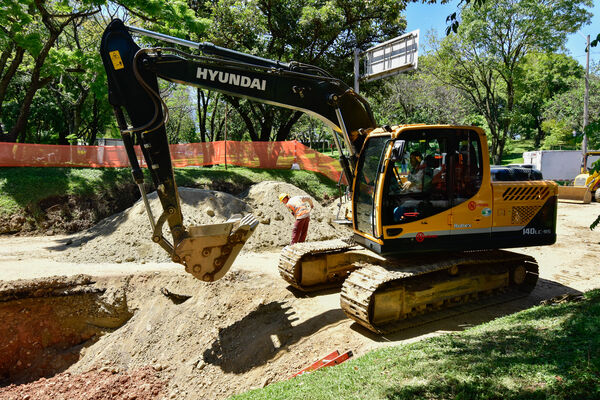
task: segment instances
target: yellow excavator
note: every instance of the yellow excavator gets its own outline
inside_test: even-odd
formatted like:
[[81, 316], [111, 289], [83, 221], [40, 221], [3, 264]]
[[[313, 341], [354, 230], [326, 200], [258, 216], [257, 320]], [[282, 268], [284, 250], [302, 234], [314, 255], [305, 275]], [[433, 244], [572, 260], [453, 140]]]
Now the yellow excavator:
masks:
[[565, 186], [559, 186], [558, 191], [558, 195], [559, 201], [576, 202], [585, 204], [589, 204], [593, 198], [596, 202], [600, 202], [600, 191], [596, 189], [600, 188], [600, 172], [596, 171], [592, 173], [589, 172], [587, 166], [587, 160], [589, 156], [595, 156], [600, 155], [600, 151], [589, 151], [583, 154], [580, 174], [576, 176], [571, 185]]
[[[536, 286], [539, 268], [532, 257], [498, 249], [553, 244], [556, 239], [557, 186], [554, 182], [521, 178], [527, 174], [497, 173], [490, 168], [486, 136], [480, 128], [467, 126], [429, 125], [377, 126], [367, 101], [345, 84], [318, 67], [295, 62], [283, 63], [222, 48], [210, 43], [196, 43], [126, 25], [115, 19], [107, 27], [102, 38], [101, 53], [108, 80], [110, 102], [114, 108], [136, 181], [143, 192], [143, 180], [134, 146], [134, 136], [145, 158], [164, 209], [156, 224], [149, 213], [154, 228], [153, 239], [198, 278], [210, 282], [222, 276], [257, 225], [251, 215], [227, 226], [187, 228], [183, 225], [164, 126], [168, 111], [158, 91], [158, 78], [305, 112], [320, 119], [332, 128], [334, 141], [341, 153], [340, 162], [351, 188], [353, 238], [346, 240], [333, 240], [291, 245], [282, 250], [279, 265], [280, 274], [292, 287], [306, 292], [341, 285], [341, 306], [348, 316], [373, 332], [386, 333], [465, 311], [466, 307], [479, 307], [526, 295]], [[173, 48], [138, 48], [130, 34], [140, 34], [201, 50], [202, 56], [188, 54]], [[165, 221], [171, 230], [173, 245], [161, 235]], [[513, 178], [492, 182], [492, 176]]]

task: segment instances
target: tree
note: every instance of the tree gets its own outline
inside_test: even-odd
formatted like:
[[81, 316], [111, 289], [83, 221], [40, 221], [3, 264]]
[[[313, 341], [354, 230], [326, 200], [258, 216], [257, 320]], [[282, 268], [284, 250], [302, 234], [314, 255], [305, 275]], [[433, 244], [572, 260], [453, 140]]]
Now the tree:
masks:
[[[555, 120], [557, 124], [564, 126], [569, 132], [575, 132], [578, 137], [578, 142], [581, 142], [583, 131], [583, 114], [584, 84], [583, 80], [571, 82], [569, 89], [554, 96], [545, 106], [543, 110], [543, 117], [549, 120]], [[591, 68], [589, 80], [589, 124], [586, 130], [591, 148], [600, 146], [600, 128], [598, 125], [600, 122], [600, 65], [596, 64]]]
[[519, 134], [523, 137], [534, 139], [534, 147], [538, 149], [547, 132], [542, 127], [544, 120], [543, 110], [555, 96], [566, 91], [583, 77], [583, 69], [576, 60], [563, 54], [543, 53], [533, 52], [524, 57], [522, 65], [517, 71], [515, 90], [517, 97], [515, 101], [515, 128], [512, 130], [513, 134]]
[[187, 87], [170, 83], [163, 85], [161, 93], [167, 104], [169, 111], [169, 119], [167, 123], [166, 130], [169, 143], [191, 142], [196, 141], [195, 122], [193, 117], [195, 109], [192, 99], [192, 91]]
[[470, 108], [462, 93], [453, 86], [442, 84], [431, 72], [432, 68], [431, 63], [435, 62], [434, 57], [421, 56], [419, 62], [419, 70], [409, 73], [401, 74], [385, 80], [379, 89], [373, 91], [369, 99], [374, 106], [375, 114], [380, 123], [389, 125], [418, 123], [443, 124], [465, 124]]
[[[315, 65], [328, 70], [333, 76], [351, 81], [353, 48], [366, 48], [372, 44], [398, 35], [404, 30], [405, 23], [400, 13], [405, 8], [405, 3], [388, 0], [377, 0], [366, 3], [358, 0], [345, 1], [339, 0], [326, 2], [311, 0], [302, 0], [273, 2], [266, 0], [251, 0], [244, 2], [232, 0], [213, 0], [211, 4], [213, 24], [210, 31], [212, 41], [221, 46], [285, 62], [292, 60]], [[226, 98], [239, 115], [251, 139], [255, 141], [284, 140], [289, 136], [293, 126], [301, 117], [302, 113], [236, 98]]]
[[291, 136], [297, 140], [305, 143], [309, 143], [309, 147], [313, 148], [313, 142], [323, 142], [332, 140], [332, 130], [321, 121], [308, 115], [304, 114], [292, 129]]
[[[10, 100], [11, 106], [18, 104], [19, 108], [17, 114], [2, 112], [2, 123], [9, 129], [8, 133], [1, 132], [0, 140], [26, 142], [28, 133], [28, 122], [32, 114], [32, 106], [41, 92], [47, 90], [55, 97], [52, 102], [64, 116], [67, 129], [57, 124], [58, 142], [66, 142], [66, 138], [84, 138], [89, 142], [93, 141], [97, 132], [101, 132], [108, 121], [108, 108], [106, 84], [102, 64], [96, 47], [107, 22], [103, 17], [115, 15], [121, 9], [155, 29], [167, 30], [169, 34], [181, 34], [191, 31], [204, 32], [208, 21], [196, 18], [184, 0], [149, 1], [137, 0], [118, 0], [112, 1], [100, 0], [58, 1], [40, 0], [4, 0], [0, 17], [0, 43], [3, 49], [0, 55], [0, 111], [6, 106], [7, 93], [14, 93]], [[21, 87], [19, 91], [9, 89], [12, 85]]]
[[[53, 78], [51, 72], [45, 69], [47, 59], [57, 56], [52, 50], [56, 42], [67, 26], [82, 19], [99, 12], [100, 8], [95, 3], [82, 2], [78, 4], [72, 4], [48, 2], [42, 0], [26, 1], [28, 9], [36, 13], [45, 29], [44, 35], [39, 35], [41, 42], [41, 48], [31, 54], [33, 58], [33, 65], [30, 70], [28, 86], [24, 94], [19, 113], [15, 124], [5, 138], [8, 141], [24, 141], [31, 104], [37, 91], [51, 82]], [[13, 9], [19, 9], [16, 5]]]
[[588, 0], [543, 0], [539, 1], [519, 0], [499, 0], [493, 3], [486, 2], [476, 7], [471, 5], [463, 9], [461, 27], [456, 35], [448, 36], [437, 45], [436, 55], [440, 68], [435, 69], [435, 74], [443, 81], [464, 91], [471, 102], [486, 119], [491, 135], [491, 153], [494, 163], [500, 162], [506, 142], [510, 135], [515, 117], [515, 106], [518, 95], [516, 91], [518, 74], [526, 56], [534, 51], [551, 52], [564, 46], [567, 34], [578, 30], [581, 25], [589, 20], [590, 16], [585, 7], [590, 7], [593, 3]]

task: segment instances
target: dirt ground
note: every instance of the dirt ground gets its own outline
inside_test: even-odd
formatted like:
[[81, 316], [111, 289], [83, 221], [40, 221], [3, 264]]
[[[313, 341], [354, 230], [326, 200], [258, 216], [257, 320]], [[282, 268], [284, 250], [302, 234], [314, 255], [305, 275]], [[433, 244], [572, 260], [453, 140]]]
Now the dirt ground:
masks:
[[[283, 380], [333, 350], [352, 351], [357, 357], [373, 349], [459, 330], [538, 304], [545, 299], [600, 287], [600, 230], [590, 231], [588, 226], [600, 212], [600, 204], [583, 205], [560, 203], [558, 211], [558, 241], [554, 246], [514, 249], [536, 257], [540, 266], [540, 280], [530, 297], [384, 336], [374, 335], [349, 320], [339, 308], [339, 294], [333, 291], [310, 296], [290, 290], [277, 273], [278, 252], [290, 238], [292, 217], [277, 201], [276, 194], [282, 190], [297, 194], [299, 190], [286, 184], [271, 182], [251, 189], [241, 204], [218, 192], [190, 194], [185, 202], [196, 210], [196, 224], [225, 217], [233, 205], [241, 211], [251, 210], [261, 222], [252, 240], [223, 279], [211, 284], [203, 283], [186, 274], [181, 266], [164, 261], [149, 243], [149, 228], [140, 204], [103, 222], [92, 230], [69, 236], [21, 237], [0, 237], [0, 300], [12, 299], [15, 319], [27, 314], [50, 315], [45, 305], [50, 295], [40, 279], [55, 275], [66, 275], [65, 284], [73, 284], [60, 293], [73, 293], [71, 307], [79, 314], [73, 321], [86, 320], [87, 326], [74, 323], [64, 335], [70, 344], [62, 346], [71, 357], [60, 356], [64, 362], [49, 372], [28, 361], [29, 352], [39, 350], [39, 339], [21, 335], [24, 350], [10, 361], [0, 379], [0, 399], [130, 399], [198, 399], [218, 399]], [[348, 234], [343, 229], [334, 227], [335, 207], [326, 209], [319, 206], [311, 223], [311, 241]], [[52, 325], [46, 320], [24, 319], [24, 324]], [[183, 208], [188, 215], [192, 208]]]

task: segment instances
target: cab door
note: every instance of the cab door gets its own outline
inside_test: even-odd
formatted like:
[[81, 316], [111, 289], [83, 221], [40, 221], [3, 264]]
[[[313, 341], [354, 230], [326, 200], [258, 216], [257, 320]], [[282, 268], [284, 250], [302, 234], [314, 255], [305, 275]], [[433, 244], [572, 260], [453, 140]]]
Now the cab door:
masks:
[[386, 243], [387, 252], [423, 251], [444, 249], [448, 247], [450, 234], [449, 219], [451, 204], [449, 193], [447, 156], [449, 143], [455, 134], [454, 130], [429, 128], [408, 131], [399, 136], [404, 143], [404, 151], [401, 158], [390, 160], [386, 168], [382, 199], [382, 229]]
[[451, 162], [451, 193], [452, 211], [450, 217], [451, 234], [453, 243], [462, 243], [462, 248], [474, 248], [481, 247], [483, 243], [489, 241], [492, 224], [492, 195], [489, 182], [489, 177], [484, 176], [484, 158], [483, 149], [488, 147], [481, 144], [480, 137], [475, 131], [467, 129], [457, 132], [455, 146], [452, 152]]
[[372, 240], [376, 240], [376, 228], [378, 208], [375, 201], [377, 180], [380, 173], [380, 165], [384, 149], [390, 138], [388, 134], [385, 136], [377, 136], [369, 138], [365, 144], [360, 156], [356, 173], [353, 191], [353, 220], [355, 232], [364, 236], [366, 235]]

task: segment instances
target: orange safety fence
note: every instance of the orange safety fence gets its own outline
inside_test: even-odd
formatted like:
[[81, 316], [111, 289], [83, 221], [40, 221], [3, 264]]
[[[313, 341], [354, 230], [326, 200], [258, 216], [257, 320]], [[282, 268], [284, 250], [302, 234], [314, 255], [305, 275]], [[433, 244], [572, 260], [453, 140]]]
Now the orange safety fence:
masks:
[[[337, 160], [309, 148], [297, 141], [273, 142], [251, 142], [220, 141], [216, 142], [180, 144], [170, 145], [171, 159], [175, 167], [200, 166], [223, 164], [264, 169], [290, 169], [295, 159], [301, 169], [318, 172], [337, 182], [340, 178], [341, 168]], [[124, 146], [100, 146], [56, 145], [10, 143], [0, 143], [0, 167], [130, 167]], [[145, 166], [139, 146], [135, 146], [141, 166]]]

